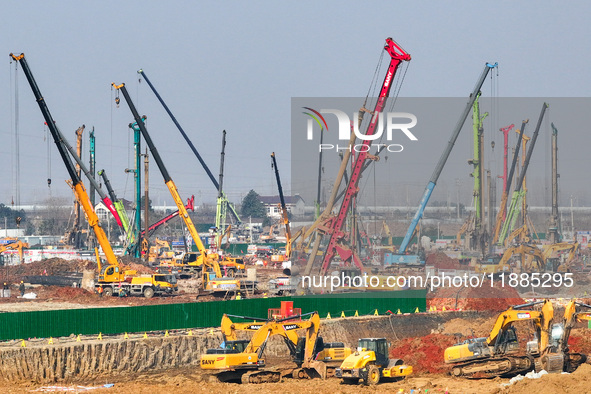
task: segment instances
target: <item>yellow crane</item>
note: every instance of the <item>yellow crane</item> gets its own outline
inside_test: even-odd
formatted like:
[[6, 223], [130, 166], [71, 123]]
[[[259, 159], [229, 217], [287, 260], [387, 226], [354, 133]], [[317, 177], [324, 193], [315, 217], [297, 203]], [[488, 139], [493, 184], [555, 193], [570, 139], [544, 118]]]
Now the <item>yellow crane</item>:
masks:
[[117, 85], [113, 82], [112, 85], [117, 91], [121, 91], [131, 111], [137, 126], [140, 130], [160, 171], [164, 179], [164, 181], [179, 211], [179, 215], [183, 220], [200, 254], [198, 258], [199, 262], [205, 269], [202, 270], [202, 289], [208, 292], [220, 292], [224, 293], [240, 290], [240, 281], [236, 279], [227, 279], [223, 277], [219, 264], [220, 256], [216, 253], [209, 253], [203, 244], [195, 226], [191, 219], [180, 195], [177, 187], [167, 170], [156, 147], [153, 142], [144, 122], [145, 118], [140, 117], [135, 106], [130, 97], [124, 84]]
[[131, 295], [144, 295], [147, 299], [156, 294], [168, 293], [172, 294], [178, 290], [175, 277], [164, 275], [138, 276], [136, 271], [130, 270], [119, 263], [95, 212], [85, 188], [68, 153], [65, 148], [60, 133], [25, 59], [24, 54], [18, 55], [10, 54], [12, 58], [20, 63], [49, 129], [70, 177], [69, 184], [83, 209], [88, 221], [107, 260], [107, 265], [102, 265], [97, 251], [97, 261], [99, 272], [97, 287], [102, 287], [105, 295], [111, 295], [115, 292], [123, 291]]

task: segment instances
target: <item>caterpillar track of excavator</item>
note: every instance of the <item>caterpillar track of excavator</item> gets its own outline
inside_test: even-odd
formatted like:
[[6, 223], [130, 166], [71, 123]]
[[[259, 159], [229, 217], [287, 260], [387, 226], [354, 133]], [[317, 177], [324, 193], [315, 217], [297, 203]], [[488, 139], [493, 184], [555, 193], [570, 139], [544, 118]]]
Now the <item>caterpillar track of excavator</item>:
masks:
[[[498, 316], [490, 335], [486, 338], [471, 338], [463, 342], [447, 348], [444, 353], [444, 362], [452, 366], [451, 375], [458, 377], [499, 377], [514, 375], [532, 370], [537, 359], [544, 355], [550, 341], [550, 327], [553, 317], [553, 306], [549, 300], [545, 300], [514, 306], [503, 312]], [[535, 327], [537, 340], [534, 347], [529, 347], [527, 352], [521, 351], [517, 337], [517, 333], [513, 324], [522, 321], [533, 321]], [[539, 311], [531, 308], [539, 304], [543, 304]]]
[[[202, 355], [200, 364], [202, 369], [215, 375], [218, 380], [228, 382], [256, 383], [275, 382], [279, 381], [281, 377], [281, 370], [266, 367], [263, 355], [268, 340], [271, 336], [278, 335], [282, 337], [288, 348], [293, 360], [298, 367], [292, 371], [292, 377], [301, 379], [310, 378], [325, 378], [333, 375], [334, 367], [351, 353], [350, 349], [344, 347], [342, 343], [324, 343], [319, 335], [320, 325], [320, 318], [317, 312], [312, 312], [308, 321], [297, 320], [306, 315], [293, 316], [283, 319], [259, 322], [234, 323], [227, 314], [222, 317], [221, 328], [223, 339], [223, 347], [216, 349], [208, 349], [206, 354]], [[255, 331], [250, 341], [237, 339], [236, 331]], [[298, 336], [299, 330], [305, 330], [305, 337]], [[241, 318], [248, 318], [243, 316], [233, 316]]]

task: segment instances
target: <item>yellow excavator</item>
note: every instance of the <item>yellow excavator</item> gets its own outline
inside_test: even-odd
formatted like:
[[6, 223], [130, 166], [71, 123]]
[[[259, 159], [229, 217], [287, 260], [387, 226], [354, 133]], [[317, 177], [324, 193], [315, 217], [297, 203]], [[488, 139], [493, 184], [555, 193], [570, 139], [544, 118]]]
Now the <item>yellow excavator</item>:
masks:
[[[539, 358], [543, 355], [550, 341], [550, 327], [553, 317], [553, 306], [549, 300], [545, 300], [514, 306], [503, 312], [498, 316], [489, 336], [485, 338], [471, 338], [453, 346], [447, 348], [444, 353], [444, 362], [452, 366], [451, 375], [458, 377], [486, 377], [507, 376], [529, 371], [534, 368], [534, 360]], [[537, 340], [534, 347], [529, 347], [527, 353], [522, 353], [517, 337], [517, 333], [512, 324], [524, 321], [534, 321]], [[535, 310], [531, 307], [543, 303], [541, 310]]]
[[88, 223], [92, 228], [96, 238], [106, 258], [106, 264], [101, 264], [97, 248], [96, 251], [99, 274], [96, 288], [102, 288], [104, 295], [111, 295], [117, 292], [124, 292], [129, 295], [143, 295], [147, 298], [160, 294], [167, 293], [172, 294], [178, 290], [175, 277], [165, 275], [157, 275], [139, 276], [135, 270], [131, 270], [119, 263], [91, 203], [83, 183], [66, 149], [63, 136], [59, 130], [38, 87], [26, 60], [24, 54], [18, 55], [11, 54], [12, 59], [20, 63], [41, 111], [70, 177], [68, 183], [72, 189], [77, 200], [84, 210]]
[[[579, 248], [579, 242], [570, 243], [566, 242], [561, 242], [544, 246], [542, 253], [546, 263], [546, 269], [550, 271], [559, 272], [567, 272], [570, 270], [570, 266], [574, 259]], [[558, 258], [554, 257], [557, 252], [569, 253], [565, 260], [561, 262]]]
[[[525, 272], [542, 272], [545, 270], [546, 260], [541, 250], [536, 245], [521, 244], [520, 245], [512, 246], [506, 249], [499, 261], [491, 258], [487, 261], [480, 262], [475, 267], [475, 272], [479, 273], [492, 274], [507, 272], [507, 273], [514, 272], [518, 273]], [[511, 264], [511, 259], [517, 255], [521, 256], [520, 264], [515, 266]]]
[[[12, 239], [9, 239], [10, 242], [5, 244], [0, 245], [0, 254], [8, 250], [17, 250], [19, 255], [19, 259], [22, 263], [23, 259], [23, 249], [29, 248], [29, 244], [21, 241], [16, 238]], [[0, 265], [4, 265], [4, 261], [3, 256], [0, 255]]]
[[366, 385], [375, 385], [383, 381], [403, 378], [412, 374], [413, 370], [412, 366], [405, 365], [401, 359], [389, 359], [389, 345], [386, 338], [363, 338], [358, 340], [358, 346], [357, 351], [345, 358], [340, 367], [336, 369], [336, 377], [341, 378], [344, 384], [358, 384], [360, 380]]
[[580, 353], [571, 352], [568, 343], [571, 331], [577, 321], [585, 320], [586, 321], [591, 321], [591, 313], [579, 311], [577, 307], [582, 307], [591, 310], [591, 305], [585, 304], [572, 300], [566, 305], [563, 320], [560, 322], [552, 325], [551, 332], [551, 341], [545, 352], [536, 360], [535, 367], [538, 372], [543, 369], [550, 373], [557, 373], [566, 372], [571, 373], [575, 371], [579, 366], [587, 361], [587, 355]]
[[343, 342], [337, 342], [325, 343], [323, 339], [319, 334], [320, 330], [320, 318], [318, 314], [313, 313], [306, 326], [306, 335], [297, 339], [297, 341], [293, 342], [296, 346], [293, 359], [297, 366], [292, 373], [293, 379], [304, 379], [319, 378], [323, 379], [334, 376], [337, 367], [339, 367], [343, 360], [352, 353], [351, 349], [344, 346]]
[[[224, 340], [221, 348], [207, 350], [205, 354], [201, 355], [200, 365], [202, 370], [213, 374], [221, 382], [257, 383], [279, 382], [281, 378], [281, 372], [275, 369], [265, 368], [265, 362], [263, 354], [270, 336], [278, 335], [282, 337], [293, 355], [299, 338], [296, 330], [305, 329], [309, 332], [319, 325], [319, 315], [314, 311], [308, 321], [302, 321], [292, 320], [302, 316], [293, 316], [286, 319], [274, 320], [258, 323], [232, 323], [226, 314], [222, 320], [222, 333]], [[236, 340], [235, 330], [255, 331], [250, 341]]]

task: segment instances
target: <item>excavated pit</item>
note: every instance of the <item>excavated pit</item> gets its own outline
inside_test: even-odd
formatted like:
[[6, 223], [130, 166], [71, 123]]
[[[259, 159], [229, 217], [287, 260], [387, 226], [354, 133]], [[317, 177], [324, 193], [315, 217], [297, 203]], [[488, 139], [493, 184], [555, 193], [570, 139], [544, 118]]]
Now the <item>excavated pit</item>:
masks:
[[[152, 372], [182, 367], [193, 367], [198, 368], [200, 356], [206, 349], [218, 347], [222, 340], [219, 329], [212, 334], [210, 329], [194, 330], [192, 336], [185, 333], [174, 333], [167, 337], [162, 334], [157, 337], [144, 338], [141, 334], [126, 340], [123, 336], [105, 338], [101, 340], [87, 338], [78, 343], [74, 337], [54, 339], [54, 344], [47, 344], [47, 340], [27, 343], [27, 347], [22, 347], [16, 342], [11, 346], [5, 345], [0, 348], [0, 370], [2, 379], [9, 382], [33, 382], [37, 383], [94, 381], [104, 376], [111, 377], [133, 373]], [[343, 342], [348, 346], [355, 346], [359, 337], [385, 337], [394, 343], [408, 337], [419, 337], [440, 329], [442, 324], [452, 319], [458, 318], [471, 319], [484, 316], [482, 312], [448, 312], [443, 313], [400, 315], [323, 320], [321, 328], [321, 334], [326, 342], [338, 341]], [[265, 351], [266, 356], [289, 361], [289, 354], [286, 346], [279, 337], [271, 337]]]

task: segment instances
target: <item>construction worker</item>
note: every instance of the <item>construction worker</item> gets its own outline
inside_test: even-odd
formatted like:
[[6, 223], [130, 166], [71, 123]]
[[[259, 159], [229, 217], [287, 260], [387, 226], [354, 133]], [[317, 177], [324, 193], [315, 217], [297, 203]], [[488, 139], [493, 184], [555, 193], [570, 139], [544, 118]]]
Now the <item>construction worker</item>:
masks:
[[239, 300], [241, 299], [241, 295], [240, 292], [238, 292], [235, 297], [235, 300]]
[[266, 291], [264, 294], [263, 292], [263, 298], [268, 298], [267, 295]]
[[103, 293], [103, 288], [101, 284], [98, 289], [97, 290], [97, 291], [99, 295], [99, 297], [101, 297], [102, 299]]
[[19, 286], [19, 290], [22, 298], [23, 295], [24, 297], [25, 290], [25, 286], [23, 281], [21, 281]]

